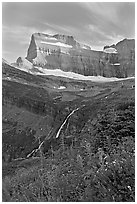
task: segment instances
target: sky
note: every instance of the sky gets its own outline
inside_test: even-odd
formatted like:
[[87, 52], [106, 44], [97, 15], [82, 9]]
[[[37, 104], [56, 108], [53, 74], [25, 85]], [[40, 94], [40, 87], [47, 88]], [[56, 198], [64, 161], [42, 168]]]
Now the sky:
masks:
[[50, 34], [58, 34], [73, 35], [76, 40], [91, 46], [91, 49], [98, 50], [103, 50], [104, 45], [109, 45], [114, 44], [125, 38], [135, 38], [135, 2], [3, 2], [2, 5], [2, 57], [10, 62], [15, 62], [19, 56], [26, 57], [32, 33], [39, 32]]

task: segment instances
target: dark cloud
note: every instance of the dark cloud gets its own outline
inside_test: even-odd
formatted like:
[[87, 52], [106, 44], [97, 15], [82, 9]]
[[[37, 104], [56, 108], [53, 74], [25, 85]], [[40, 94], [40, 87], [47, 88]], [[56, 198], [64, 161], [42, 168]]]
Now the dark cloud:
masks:
[[[41, 2], [42, 3], [34, 2], [30, 3], [22, 2], [4, 2], [2, 5], [3, 41], [3, 57], [7, 56], [10, 61], [14, 60], [20, 55], [24, 55], [26, 52], [32, 32], [62, 33], [75, 36], [76, 39], [82, 42], [89, 44], [93, 47], [101, 49], [104, 45], [118, 42], [120, 40], [123, 38], [134, 38], [135, 26], [135, 3], [131, 2], [131, 3], [122, 2], [124, 3], [114, 2], [110, 3], [110, 2], [105, 3], [99, 2], [95, 3], [87, 2], [45, 2], [47, 3]], [[11, 53], [11, 55], [7, 55], [7, 53]], [[12, 45], [16, 44], [16, 46]]]

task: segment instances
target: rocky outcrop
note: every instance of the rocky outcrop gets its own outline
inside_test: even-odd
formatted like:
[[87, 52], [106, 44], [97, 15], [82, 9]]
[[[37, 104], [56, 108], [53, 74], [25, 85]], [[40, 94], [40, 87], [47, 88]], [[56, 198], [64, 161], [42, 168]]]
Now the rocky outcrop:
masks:
[[46, 34], [36, 33], [32, 35], [26, 59], [34, 65], [32, 66], [40, 66], [47, 69], [60, 69], [64, 71], [70, 71], [84, 75], [88, 76], [95, 76], [100, 75], [106, 77], [119, 77], [117, 78], [125, 77], [134, 76], [135, 56], [135, 40], [129, 40], [125, 39], [115, 45], [109, 46], [105, 46], [103, 51], [93, 51], [90, 47], [79, 43], [71, 36], [61, 35], [57, 34], [52, 36]]
[[135, 40], [133, 39], [125, 39], [119, 42], [115, 45], [114, 44], [110, 46], [106, 46], [105, 45], [104, 50], [110, 49], [114, 49], [117, 50], [118, 56], [118, 61], [119, 63], [115, 65], [118, 66], [119, 66], [122, 71], [123, 69], [125, 73], [125, 77], [132, 76], [136, 75], [135, 74]]

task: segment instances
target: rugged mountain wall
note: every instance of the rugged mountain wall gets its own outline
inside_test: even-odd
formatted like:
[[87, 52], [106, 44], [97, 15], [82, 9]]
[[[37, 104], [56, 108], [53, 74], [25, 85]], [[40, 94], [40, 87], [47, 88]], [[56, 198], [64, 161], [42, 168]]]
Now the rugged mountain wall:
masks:
[[125, 39], [115, 45], [109, 46], [105, 46], [103, 51], [93, 51], [90, 47], [79, 43], [71, 36], [60, 35], [58, 34], [53, 36], [45, 34], [36, 33], [32, 35], [26, 59], [31, 62], [35, 66], [42, 66], [43, 68], [54, 69], [60, 69], [64, 71], [72, 71], [84, 75], [96, 76], [99, 75], [106, 77], [125, 77], [134, 76], [135, 56], [135, 40], [129, 40]]
[[133, 39], [125, 39], [121, 41], [116, 44], [117, 45], [105, 46], [108, 48], [113, 48], [117, 50], [118, 54], [118, 60], [120, 64], [120, 68], [125, 70], [125, 77], [132, 76], [136, 75], [135, 74], [135, 40]]

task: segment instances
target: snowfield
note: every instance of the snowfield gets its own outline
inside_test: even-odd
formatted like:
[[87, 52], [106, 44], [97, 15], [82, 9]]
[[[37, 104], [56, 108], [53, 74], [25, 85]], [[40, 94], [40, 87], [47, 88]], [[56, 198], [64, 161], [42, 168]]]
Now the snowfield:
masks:
[[53, 45], [61, 47], [72, 48], [72, 46], [64, 43], [58, 42], [54, 42], [56, 43], [45, 41], [41, 41], [41, 43], [46, 44]]
[[112, 64], [117, 66], [121, 64], [119, 63], [114, 63], [116, 64]]
[[[122, 78], [118, 78], [114, 77], [109, 78], [101, 76], [86, 76], [72, 72], [66, 72], [59, 69], [53, 69], [55, 70], [50, 69], [46, 69], [41, 67], [34, 67], [38, 70], [36, 71], [35, 72], [32, 68], [32, 70], [24, 67], [24, 68], [22, 67], [20, 68], [16, 66], [13, 66], [16, 68], [29, 73], [35, 75], [49, 75], [62, 77], [78, 80], [90, 81], [97, 82], [109, 82], [125, 80], [135, 78], [135, 77]], [[62, 87], [61, 85], [59, 89], [64, 89], [63, 85]]]
[[103, 50], [105, 51], [103, 52], [108, 53], [112, 53], [116, 54], [117, 52], [118, 51], [114, 48], [107, 48]]
[[65, 72], [59, 69], [52, 70], [40, 68], [41, 67], [37, 67], [37, 69], [38, 69], [42, 72], [44, 73], [37, 73], [37, 75], [50, 75], [64, 77], [72, 79], [81, 80], [85, 80], [85, 81], [87, 80], [97, 82], [106, 82], [117, 81], [124, 80], [132, 78], [136, 78], [134, 77], [123, 78], [119, 78], [113, 77], [109, 78], [101, 76], [86, 76], [72, 72]]
[[82, 46], [83, 49], [89, 49], [85, 46]]
[[61, 86], [57, 89], [65, 89], [67, 87], [63, 86]]
[[49, 40], [57, 41], [58, 40], [54, 37], [47, 36], [49, 37], [44, 36], [44, 39]]
[[115, 63], [113, 64], [110, 65], [118, 66], [121, 64], [119, 63]]

